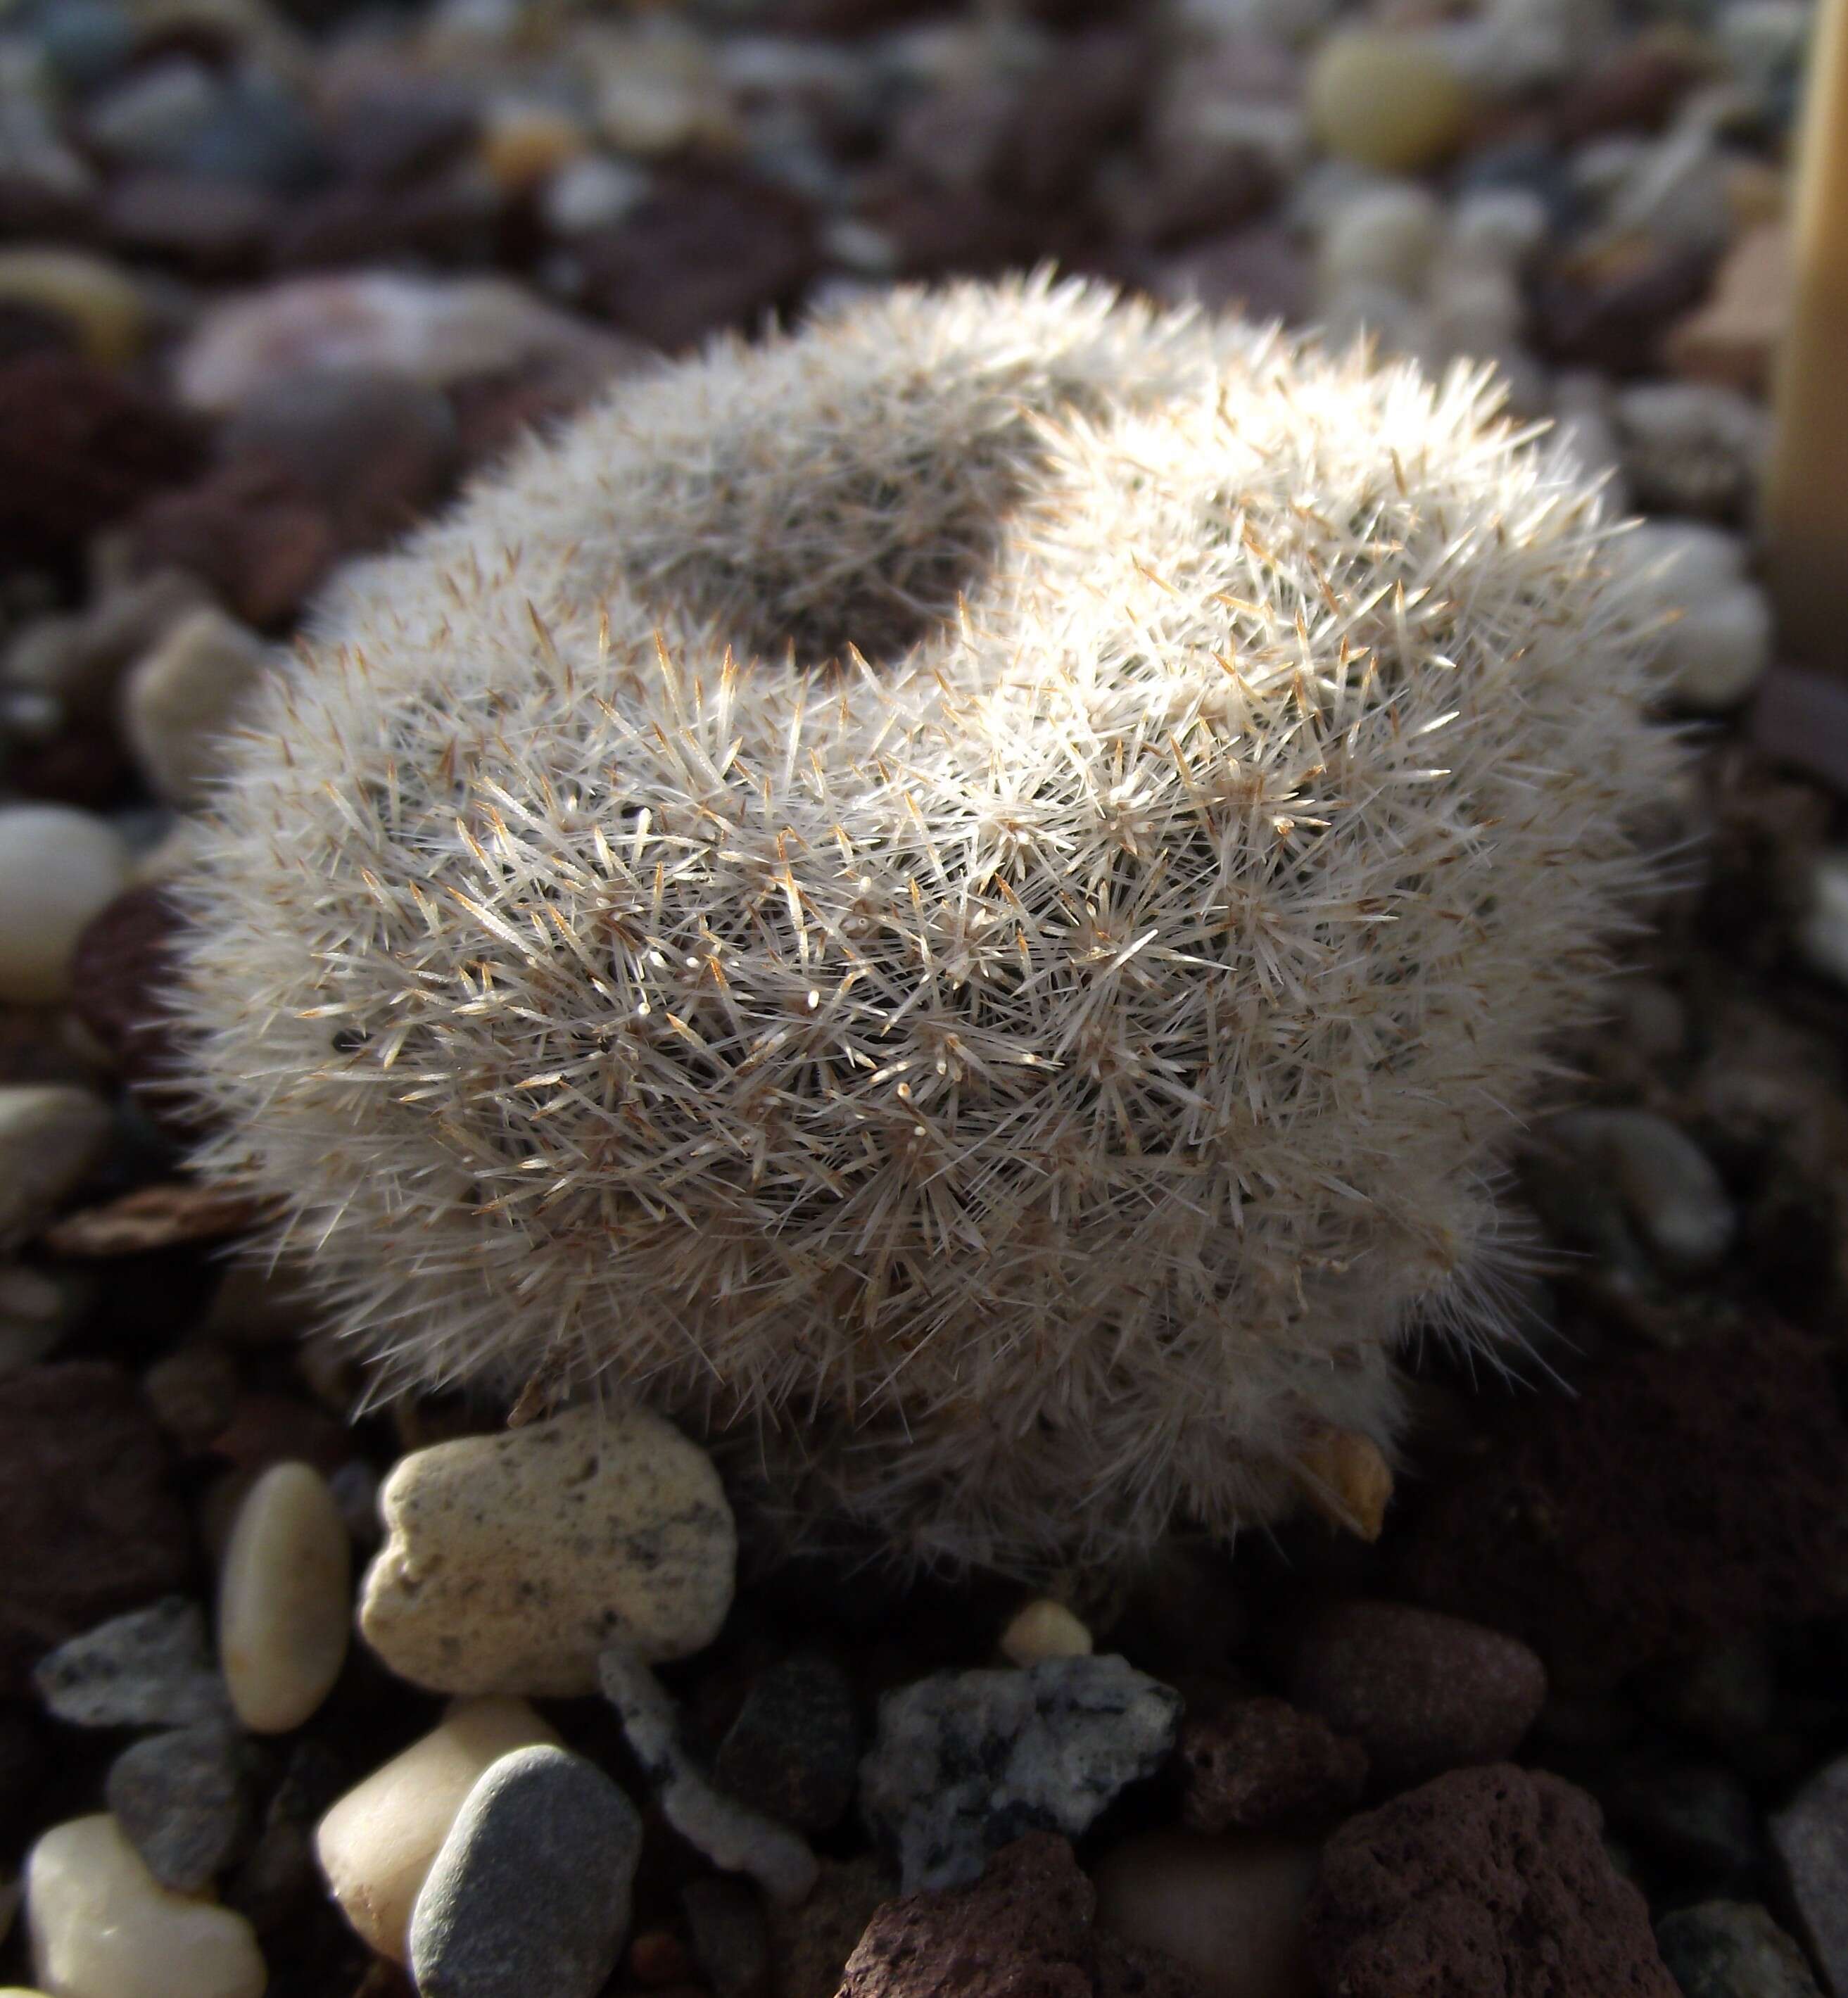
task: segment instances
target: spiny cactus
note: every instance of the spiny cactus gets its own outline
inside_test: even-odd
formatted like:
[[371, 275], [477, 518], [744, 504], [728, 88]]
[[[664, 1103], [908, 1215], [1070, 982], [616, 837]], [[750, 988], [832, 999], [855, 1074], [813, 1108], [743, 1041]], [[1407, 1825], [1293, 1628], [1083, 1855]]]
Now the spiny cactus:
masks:
[[1181, 1512], [1217, 1531], [1286, 1510], [1335, 1435], [1393, 1443], [1395, 1350], [1425, 1327], [1494, 1326], [1497, 1152], [1549, 1073], [1553, 1036], [1592, 1012], [1603, 954], [1646, 871], [1627, 830], [1675, 755], [1644, 721], [1640, 617], [1596, 498], [1564, 455], [1511, 432], [1479, 373], [1428, 386], [1411, 372], [1038, 283], [886, 296], [752, 351], [732, 345], [625, 386], [552, 442], [537, 442], [401, 553], [347, 573], [302, 666], [270, 689], [204, 836], [184, 1006], [217, 1137], [202, 1165], [285, 1206], [283, 1233], [390, 1384], [473, 1378], [637, 1391], [740, 1450], [793, 1525], [849, 1513], [908, 1554], [1036, 1568], [1132, 1553]]

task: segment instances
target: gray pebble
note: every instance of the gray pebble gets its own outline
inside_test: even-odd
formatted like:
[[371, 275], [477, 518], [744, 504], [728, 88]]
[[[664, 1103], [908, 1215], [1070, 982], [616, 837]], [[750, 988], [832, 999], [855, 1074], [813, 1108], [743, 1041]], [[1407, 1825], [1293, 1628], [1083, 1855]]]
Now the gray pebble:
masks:
[[157, 1880], [178, 1893], [192, 1894], [204, 1889], [237, 1856], [249, 1823], [250, 1797], [246, 1747], [235, 1729], [223, 1723], [209, 1722], [152, 1736], [126, 1749], [112, 1765], [106, 1780], [105, 1798], [121, 1828]]
[[631, 1888], [641, 1846], [641, 1821], [626, 1796], [604, 1773], [585, 1759], [553, 1747], [518, 1749], [493, 1762], [471, 1790], [419, 1893], [409, 1929], [411, 1967], [422, 1998], [591, 1998], [613, 1972], [629, 1925]]
[[60, 1646], [40, 1661], [33, 1675], [35, 1685], [48, 1709], [59, 1720], [85, 1727], [179, 1727], [230, 1718], [230, 1701], [222, 1680], [210, 1664], [204, 1613], [198, 1605], [176, 1595], [164, 1599], [148, 1609], [118, 1616]]
[[854, 1689], [845, 1672], [830, 1658], [799, 1653], [758, 1673], [717, 1754], [714, 1774], [723, 1788], [771, 1817], [809, 1833], [826, 1831], [841, 1821], [852, 1803], [862, 1742]]
[[769, 1982], [770, 1972], [769, 1927], [760, 1893], [749, 1882], [734, 1875], [715, 1874], [693, 1881], [682, 1889], [681, 1896], [693, 1958], [716, 1998], [760, 1998]]
[[1827, 1987], [1837, 1993], [1848, 1992], [1848, 1756], [1843, 1756], [1816, 1772], [1770, 1822], [1770, 1836], [1788, 1886], [1788, 1898]]
[[1678, 1910], [1660, 1920], [1656, 1934], [1663, 1962], [1686, 1998], [1822, 1998], [1800, 1948], [1757, 1903], [1715, 1900]]
[[1129, 1784], [1155, 1774], [1174, 1748], [1183, 1705], [1180, 1695], [1112, 1655], [1050, 1658], [1024, 1670], [985, 1670], [935, 1675], [887, 1694], [880, 1702], [876, 1742], [862, 1767], [862, 1809], [872, 1831], [899, 1855], [903, 1893], [967, 1884], [979, 1878], [989, 1853], [1031, 1830], [1056, 1830], [1076, 1838]]

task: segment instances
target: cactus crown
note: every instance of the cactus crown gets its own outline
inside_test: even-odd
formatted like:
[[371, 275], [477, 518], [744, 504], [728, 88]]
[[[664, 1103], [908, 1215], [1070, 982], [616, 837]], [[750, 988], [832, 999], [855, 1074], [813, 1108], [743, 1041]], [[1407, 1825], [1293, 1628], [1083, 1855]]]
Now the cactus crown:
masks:
[[1035, 1567], [1145, 1547], [1178, 1509], [1225, 1531], [1293, 1502], [1303, 1457], [1333, 1429], [1392, 1440], [1394, 1348], [1421, 1326], [1479, 1317], [1502, 1229], [1492, 1188], [1500, 1146], [1548, 1073], [1549, 1042], [1592, 1009], [1604, 952], [1646, 870], [1629, 830], [1674, 753], [1642, 720], [1645, 648], [1598, 500], [1565, 456], [1510, 430], [1480, 373], [1444, 382], [1043, 282], [887, 296], [754, 351], [731, 344], [619, 389], [555, 440], [535, 443], [401, 552], [346, 573], [304, 668], [270, 689], [203, 840], [185, 1002], [217, 1136], [206, 1169], [280, 1198], [331, 1307], [396, 1383], [478, 1378], [619, 1384], [735, 1439], [792, 1522], [855, 1513], [904, 1551]]

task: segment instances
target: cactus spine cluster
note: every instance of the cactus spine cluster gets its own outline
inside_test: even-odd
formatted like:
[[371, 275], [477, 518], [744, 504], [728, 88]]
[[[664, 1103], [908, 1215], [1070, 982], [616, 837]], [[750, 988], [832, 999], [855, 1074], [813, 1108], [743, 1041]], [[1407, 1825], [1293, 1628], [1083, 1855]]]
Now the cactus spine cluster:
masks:
[[390, 1384], [473, 1379], [637, 1393], [746, 1454], [793, 1526], [851, 1516], [907, 1554], [1036, 1568], [1132, 1554], [1181, 1514], [1216, 1532], [1287, 1509], [1331, 1436], [1391, 1445], [1399, 1415], [1394, 1353], [1425, 1328], [1494, 1327], [1497, 1164], [1565, 1030], [1592, 1011], [1606, 951], [1647, 871], [1630, 829], [1675, 754], [1646, 721], [1642, 619], [1596, 496], [1564, 455], [1511, 430], [1479, 372], [1446, 379], [1041, 282], [885, 296], [753, 349], [732, 344], [624, 385], [554, 440], [537, 441], [400, 552], [346, 572], [302, 665], [270, 687], [204, 834], [184, 1005], [216, 1136], [203, 1166], [283, 1205], [282, 1233]]

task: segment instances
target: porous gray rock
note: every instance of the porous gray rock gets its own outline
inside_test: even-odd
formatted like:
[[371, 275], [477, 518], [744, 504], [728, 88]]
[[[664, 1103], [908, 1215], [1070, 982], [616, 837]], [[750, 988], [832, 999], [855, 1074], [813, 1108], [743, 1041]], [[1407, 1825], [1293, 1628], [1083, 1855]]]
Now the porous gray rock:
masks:
[[979, 1878], [986, 1855], [1029, 1830], [1080, 1834], [1126, 1786], [1159, 1770], [1174, 1747], [1183, 1706], [1180, 1695], [1113, 1655], [1052, 1658], [1024, 1670], [986, 1670], [934, 1675], [888, 1693], [880, 1702], [876, 1744], [862, 1765], [862, 1810], [875, 1835], [896, 1851], [904, 1893], [962, 1885]]
[[39, 1662], [32, 1682], [50, 1713], [70, 1724], [94, 1727], [184, 1727], [199, 1723], [229, 1720], [231, 1708], [225, 1684], [210, 1662], [204, 1611], [195, 1602], [174, 1595], [142, 1609], [112, 1618], [60, 1645]]
[[490, 1765], [465, 1800], [419, 1893], [409, 1930], [410, 1965], [422, 1998], [591, 1998], [613, 1971], [629, 1924], [632, 1886], [641, 1841], [640, 1817], [610, 1777], [583, 1758], [551, 1746], [515, 1750]]

